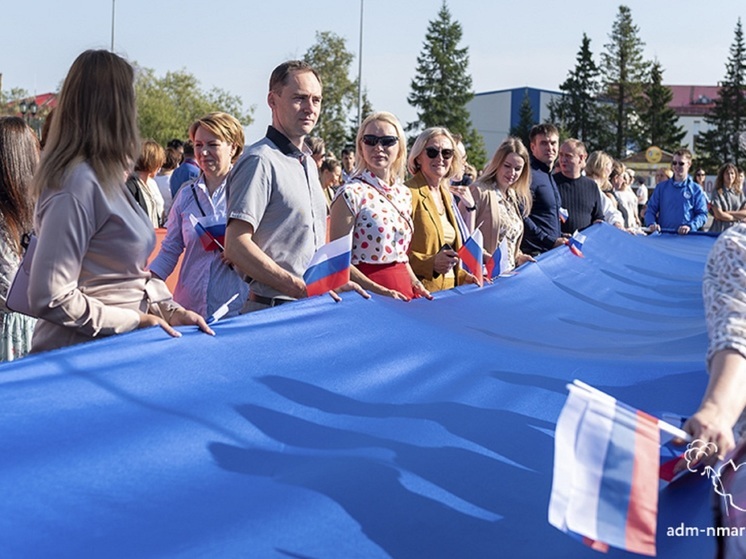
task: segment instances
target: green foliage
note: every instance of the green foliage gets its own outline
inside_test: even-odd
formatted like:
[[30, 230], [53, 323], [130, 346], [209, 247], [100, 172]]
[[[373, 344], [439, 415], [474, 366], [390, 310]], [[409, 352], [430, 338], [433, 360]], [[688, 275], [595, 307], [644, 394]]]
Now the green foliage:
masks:
[[732, 162], [741, 167], [746, 163], [746, 50], [740, 17], [736, 27], [734, 41], [730, 48], [730, 55], [726, 64], [726, 76], [720, 85], [719, 96], [712, 111], [704, 119], [712, 128], [700, 135], [697, 141], [698, 161], [712, 172], [725, 162]]
[[590, 40], [584, 32], [574, 69], [568, 73], [568, 77], [558, 88], [565, 94], [561, 97], [551, 100], [548, 105], [550, 113], [549, 121], [557, 125], [561, 132], [562, 138], [575, 138], [584, 142], [589, 152], [597, 150], [607, 150], [613, 141], [608, 122], [604, 119], [604, 115], [598, 97], [601, 90], [600, 69], [594, 61], [590, 46]]
[[657, 146], [666, 151], [672, 152], [681, 147], [681, 143], [687, 133], [678, 123], [678, 117], [673, 109], [669, 105], [673, 98], [673, 94], [670, 88], [662, 85], [663, 71], [659, 62], [655, 61], [650, 69], [648, 80], [644, 87], [644, 92], [647, 103], [645, 109], [639, 114], [648, 146]]
[[3, 90], [0, 90], [0, 116], [16, 116], [20, 115], [20, 110], [19, 106], [21, 100], [31, 97], [26, 89], [16, 87], [7, 91]]
[[536, 123], [528, 94], [528, 90], [526, 90], [519, 110], [519, 120], [516, 126], [512, 127], [509, 132], [510, 135], [520, 138], [524, 145], [528, 147], [529, 145], [529, 134], [531, 129]]
[[409, 104], [417, 110], [417, 120], [407, 125], [407, 130], [416, 133], [431, 126], [444, 126], [453, 133], [462, 135], [468, 154], [469, 160], [476, 168], [481, 168], [486, 161], [483, 140], [472, 125], [466, 105], [474, 96], [472, 89], [472, 79], [468, 71], [468, 47], [458, 48], [463, 34], [461, 24], [452, 19], [447, 5], [444, 1], [437, 18], [429, 23], [422, 51], [418, 56], [415, 76], [411, 83], [411, 92], [407, 99]]
[[208, 113], [218, 111], [225, 112], [235, 117], [246, 127], [252, 122], [253, 106], [245, 111], [241, 98], [218, 88], [214, 88], [206, 92], [202, 90], [196, 77], [184, 70], [169, 72], [163, 77], [157, 77], [152, 69], [138, 67], [135, 85], [137, 99], [139, 128], [142, 138], [151, 138], [164, 145], [172, 138], [186, 139], [189, 127], [195, 120]]
[[645, 63], [643, 59], [643, 50], [644, 44], [638, 35], [638, 27], [633, 24], [630, 7], [621, 5], [609, 36], [610, 41], [605, 46], [606, 51], [602, 53], [603, 87], [604, 96], [611, 102], [611, 107], [601, 107], [603, 112], [614, 130], [615, 140], [610, 152], [614, 157], [623, 158], [629, 149], [636, 151], [643, 147], [644, 141], [638, 115], [644, 107], [643, 86], [645, 79]]
[[348, 143], [349, 133], [347, 125], [352, 109], [357, 107], [357, 83], [349, 78], [350, 67], [355, 56], [347, 50], [345, 39], [330, 31], [316, 32], [316, 41], [305, 54], [304, 60], [313, 66], [322, 78], [323, 98], [320, 117], [313, 134], [324, 139], [327, 149], [338, 155], [341, 149]]

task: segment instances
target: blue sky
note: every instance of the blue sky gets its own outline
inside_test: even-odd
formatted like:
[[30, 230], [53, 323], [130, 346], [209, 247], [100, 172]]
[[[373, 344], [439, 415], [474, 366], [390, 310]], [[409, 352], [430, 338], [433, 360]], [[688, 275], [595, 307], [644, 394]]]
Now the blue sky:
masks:
[[[115, 51], [162, 76], [168, 70], [185, 69], [195, 75], [206, 89], [216, 86], [242, 97], [245, 105], [255, 105], [255, 124], [249, 128], [247, 140], [252, 142], [262, 136], [270, 117], [266, 102], [267, 80], [272, 69], [283, 60], [302, 56], [315, 39], [315, 31], [332, 31], [347, 39], [348, 48], [357, 55], [360, 20], [360, 0], [331, 0], [270, 2], [250, 0], [175, 1], [169, 0], [115, 0]], [[607, 40], [620, 3], [600, 0], [565, 0], [499, 1], [451, 0], [447, 3], [454, 18], [461, 23], [464, 31], [463, 46], [468, 46], [474, 91], [479, 92], [525, 86], [556, 90], [572, 67], [584, 32], [591, 38], [591, 49], [597, 58]], [[113, 3], [109, 0], [73, 0], [65, 3], [49, 0], [35, 0], [28, 2], [8, 2], [3, 8], [3, 34], [0, 62], [4, 90], [19, 86], [37, 94], [56, 90], [78, 52], [90, 48], [110, 48]], [[658, 58], [664, 67], [666, 84], [715, 84], [725, 76], [725, 66], [737, 19], [746, 15], [746, 4], [741, 0], [713, 1], [628, 1], [648, 58]], [[406, 100], [429, 20], [435, 19], [441, 0], [364, 0], [363, 81], [375, 109], [393, 111], [405, 124], [417, 116]]]

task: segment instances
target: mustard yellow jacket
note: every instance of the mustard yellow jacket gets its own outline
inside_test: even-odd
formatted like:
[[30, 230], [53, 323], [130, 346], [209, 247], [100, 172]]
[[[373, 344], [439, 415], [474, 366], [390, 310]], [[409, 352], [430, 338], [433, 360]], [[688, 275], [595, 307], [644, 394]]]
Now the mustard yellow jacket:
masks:
[[[447, 279], [433, 270], [435, 256], [440, 250], [445, 242], [443, 229], [436, 205], [430, 196], [427, 182], [422, 173], [418, 173], [405, 183], [410, 189], [412, 197], [413, 236], [409, 249], [409, 261], [414, 272], [428, 290], [432, 292], [453, 287]], [[451, 194], [445, 186], [441, 183], [440, 192], [448, 219], [456, 231], [456, 238], [453, 244], [454, 251], [461, 247], [462, 242], [453, 210]], [[458, 265], [454, 270], [457, 286], [464, 282], [466, 274]]]

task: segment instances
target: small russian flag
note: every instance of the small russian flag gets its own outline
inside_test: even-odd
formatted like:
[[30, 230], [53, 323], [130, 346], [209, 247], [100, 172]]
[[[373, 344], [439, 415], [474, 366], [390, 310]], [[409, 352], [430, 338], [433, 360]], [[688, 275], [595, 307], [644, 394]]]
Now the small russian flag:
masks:
[[457, 252], [459, 258], [461, 259], [464, 269], [474, 275], [477, 279], [480, 286], [482, 286], [484, 278], [483, 267], [483, 237], [481, 231], [477, 228], [462, 245]]
[[568, 246], [569, 248], [576, 256], [583, 257], [582, 248], [586, 239], [586, 236], [578, 231], [575, 231], [574, 235], [569, 239]]
[[679, 429], [625, 404], [602, 392], [579, 381], [568, 386], [569, 394], [558, 420], [555, 435], [555, 453], [553, 479], [549, 508], [549, 523], [597, 550], [605, 551], [610, 546], [654, 557], [657, 515], [661, 430], [685, 440], [690, 437]]
[[192, 214], [189, 214], [190, 222], [197, 232], [203, 247], [206, 251], [224, 250], [226, 226], [225, 216], [210, 215], [197, 218]]
[[504, 237], [486, 264], [487, 278], [493, 279], [508, 271], [509, 265], [509, 256], [508, 251], [507, 238]]
[[307, 290], [307, 296], [321, 295], [342, 286], [350, 281], [351, 254], [352, 248], [352, 234], [335, 240], [320, 247], [313, 256], [303, 277]]
[[568, 210], [563, 207], [559, 207], [559, 218], [561, 222], [561, 223], [565, 223], [569, 217], [569, 213]]

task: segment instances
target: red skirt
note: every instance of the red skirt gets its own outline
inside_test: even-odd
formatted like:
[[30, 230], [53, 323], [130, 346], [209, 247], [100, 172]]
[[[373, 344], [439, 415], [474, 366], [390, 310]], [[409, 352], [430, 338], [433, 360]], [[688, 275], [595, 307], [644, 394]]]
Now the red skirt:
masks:
[[381, 286], [398, 291], [410, 299], [415, 297], [412, 287], [412, 281], [406, 263], [400, 262], [394, 262], [396, 263], [380, 264], [360, 263], [356, 265], [357, 269], [367, 277]]

